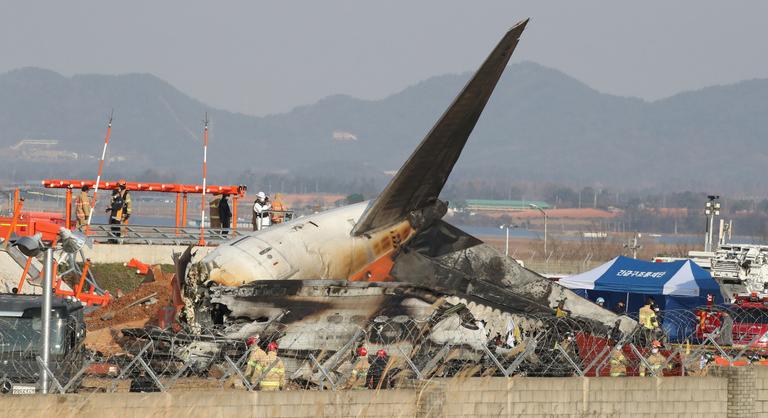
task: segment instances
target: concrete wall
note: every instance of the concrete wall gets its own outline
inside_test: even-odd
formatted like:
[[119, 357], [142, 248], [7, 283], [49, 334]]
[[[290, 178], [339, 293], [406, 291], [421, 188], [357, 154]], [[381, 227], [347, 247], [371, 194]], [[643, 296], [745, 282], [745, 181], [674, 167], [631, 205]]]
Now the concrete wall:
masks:
[[[495, 378], [481, 378], [437, 380], [408, 389], [377, 391], [324, 391], [249, 392], [234, 390], [197, 391], [174, 391], [167, 393], [138, 394], [124, 393], [19, 396], [0, 398], [0, 416], [18, 417], [51, 416], [88, 418], [164, 416], [197, 417], [248, 417], [252, 416], [281, 417], [324, 416], [328, 417], [499, 416], [690, 416], [729, 417], [729, 379], [725, 377], [648, 378], [635, 377], [621, 378], [530, 378], [518, 377], [513, 379]], [[756, 399], [765, 399], [768, 391], [764, 389]]]
[[[85, 256], [95, 263], [127, 263], [132, 257], [144, 263], [151, 264], [173, 264], [172, 257], [173, 252], [183, 253], [187, 246], [163, 245], [150, 245], [128, 244], [121, 245], [113, 244], [95, 243], [92, 248], [84, 248]], [[196, 247], [193, 251], [198, 252], [194, 260], [199, 260], [215, 247]]]
[[123, 417], [127, 418], [166, 417], [202, 418], [215, 417], [380, 417], [416, 416], [417, 391], [410, 390], [321, 392], [313, 391], [253, 392], [227, 390], [208, 392], [195, 391], [140, 394], [128, 393], [15, 396], [0, 398], [0, 417], [55, 417], [102, 418]]
[[539, 416], [695, 416], [724, 417], [727, 413], [727, 379], [714, 377], [684, 378], [645, 378], [639, 377], [607, 378], [528, 378], [521, 377], [507, 380], [475, 378], [450, 383], [443, 411], [444, 416], [518, 416], [522, 415]]
[[768, 416], [768, 367], [763, 366], [755, 368], [755, 389], [754, 398], [755, 414], [759, 416]]

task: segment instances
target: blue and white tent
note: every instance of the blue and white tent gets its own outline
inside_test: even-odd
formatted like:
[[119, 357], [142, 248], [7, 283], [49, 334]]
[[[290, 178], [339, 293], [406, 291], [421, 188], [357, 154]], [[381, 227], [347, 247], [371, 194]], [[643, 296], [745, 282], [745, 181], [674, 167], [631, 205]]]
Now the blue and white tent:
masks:
[[620, 299], [625, 302], [629, 313], [637, 312], [644, 303], [647, 297], [652, 296], [661, 309], [687, 309], [706, 304], [707, 295], [712, 294], [715, 298], [715, 304], [723, 301], [719, 286], [709, 273], [690, 260], [685, 260], [663, 263], [657, 263], [618, 256], [612, 260], [590, 271], [560, 279], [560, 284], [573, 290], [583, 290], [578, 292], [592, 300], [602, 296], [606, 301], [606, 306], [611, 309]]
[[[690, 310], [706, 304], [708, 294], [714, 295], [714, 303], [723, 303], [723, 298], [719, 286], [709, 273], [690, 260], [661, 263], [651, 262], [620, 256], [592, 270], [576, 275], [559, 279], [560, 284], [593, 301], [602, 296], [606, 302], [606, 308], [611, 309], [620, 301], [625, 302], [628, 314], [635, 317], [648, 297], [653, 297], [657, 305], [671, 316], [675, 310]], [[662, 326], [671, 338], [684, 338], [693, 330], [677, 329], [684, 321], [676, 323], [668, 317], [669, 321], [663, 320]]]

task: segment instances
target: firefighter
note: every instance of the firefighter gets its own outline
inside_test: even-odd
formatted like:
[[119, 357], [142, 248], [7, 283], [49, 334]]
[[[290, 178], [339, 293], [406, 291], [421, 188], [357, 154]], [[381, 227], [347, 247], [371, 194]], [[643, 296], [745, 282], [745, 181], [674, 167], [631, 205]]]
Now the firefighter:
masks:
[[262, 365], [267, 357], [267, 353], [258, 346], [259, 340], [259, 334], [251, 336], [246, 340], [246, 344], [251, 351], [250, 351], [245, 372], [245, 376], [251, 384], [254, 384], [261, 375], [263, 370]]
[[563, 299], [559, 301], [555, 309], [555, 316], [558, 318], [564, 318], [569, 316], [570, 312], [564, 308], [564, 306], [566, 299]]
[[259, 383], [259, 389], [265, 391], [273, 391], [282, 390], [285, 384], [285, 367], [283, 361], [277, 356], [278, 346], [277, 342], [273, 341], [268, 344], [267, 354], [263, 361], [259, 363], [266, 374]]
[[264, 192], [258, 192], [253, 208], [253, 219], [252, 217], [253, 230], [261, 230], [265, 226], [270, 226], [270, 221], [269, 212], [271, 208], [271, 204], [268, 198]]
[[376, 358], [370, 366], [366, 376], [366, 386], [370, 389], [386, 388], [388, 386], [384, 379], [388, 361], [388, 355], [384, 349], [379, 349], [376, 354]]
[[650, 298], [646, 299], [646, 304], [639, 309], [639, 322], [641, 326], [645, 329], [654, 329], [655, 327], [654, 323], [655, 317], [655, 312], [652, 307], [654, 301]]
[[210, 229], [217, 229], [222, 227], [221, 224], [219, 212], [219, 205], [222, 197], [218, 195], [214, 195], [214, 199], [211, 200], [209, 204], [209, 211]]
[[644, 344], [653, 339], [656, 339], [659, 327], [658, 319], [656, 313], [658, 310], [653, 299], [652, 298], [648, 298], [645, 305], [640, 308], [638, 320], [642, 328], [642, 335], [644, 339]]
[[[656, 376], [662, 377], [663, 373], [662, 369], [667, 362], [666, 358], [660, 353], [661, 343], [657, 340], [653, 340], [652, 343], [651, 355], [646, 359], [646, 361], [652, 369]], [[639, 372], [640, 376], [646, 376], [646, 368], [645, 364], [641, 361]]]
[[352, 359], [351, 370], [349, 377], [346, 383], [346, 389], [366, 389], [366, 379], [370, 366], [368, 359], [368, 353], [366, 347], [361, 345], [356, 349]]
[[282, 202], [282, 196], [280, 193], [276, 193], [271, 205], [271, 210], [272, 208], [270, 219], [273, 224], [277, 223], [281, 223], [285, 221], [285, 213], [282, 212], [286, 209], [285, 208]]
[[601, 307], [604, 307], [605, 303], [605, 299], [602, 297], [598, 297], [596, 300], [596, 304]]
[[[127, 224], [128, 220], [131, 215], [132, 207], [131, 195], [127, 189], [127, 185], [126, 180], [122, 179], [118, 181], [118, 189], [114, 190], [111, 196], [111, 201], [109, 206], [106, 211], [110, 213], [109, 224], [118, 226], [111, 226], [111, 235], [116, 238], [121, 236], [121, 228], [119, 225], [123, 225]], [[115, 238], [108, 241], [114, 244], [118, 242]]]
[[76, 216], [77, 220], [76, 227], [81, 228], [87, 224], [88, 219], [90, 212], [91, 200], [88, 193], [89, 189], [89, 185], [83, 185], [81, 189], [81, 193], [76, 199]]
[[613, 377], [626, 376], [626, 359], [623, 353], [621, 344], [619, 345], [612, 351], [609, 362], [610, 364], [610, 376]]
[[220, 228], [222, 228], [222, 235], [224, 236], [228, 235], [229, 229], [231, 226], [232, 217], [232, 213], [228, 201], [228, 194], [225, 193], [221, 195], [220, 200], [218, 206], [218, 214], [220, 222]]

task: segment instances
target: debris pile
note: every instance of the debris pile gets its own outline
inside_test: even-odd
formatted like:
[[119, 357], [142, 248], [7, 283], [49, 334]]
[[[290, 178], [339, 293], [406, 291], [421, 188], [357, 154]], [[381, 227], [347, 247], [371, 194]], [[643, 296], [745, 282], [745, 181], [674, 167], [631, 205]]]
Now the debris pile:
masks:
[[172, 273], [164, 273], [159, 266], [152, 266], [145, 276], [145, 280], [133, 291], [114, 299], [108, 306], [97, 309], [85, 315], [85, 320], [88, 333], [85, 342], [86, 346], [95, 351], [105, 353], [120, 352], [119, 342], [122, 337], [120, 330], [124, 328], [142, 327], [146, 325], [153, 325], [157, 323], [157, 313], [160, 308], [171, 304], [171, 283]]

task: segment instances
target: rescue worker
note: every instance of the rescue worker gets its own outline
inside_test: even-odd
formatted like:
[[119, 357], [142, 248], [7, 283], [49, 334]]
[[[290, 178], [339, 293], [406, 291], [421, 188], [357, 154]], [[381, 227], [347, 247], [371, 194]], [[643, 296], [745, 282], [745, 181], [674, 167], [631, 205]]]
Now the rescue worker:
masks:
[[370, 389], [386, 388], [388, 386], [384, 379], [388, 361], [388, 355], [384, 349], [379, 349], [376, 354], [376, 358], [369, 368], [366, 377], [366, 386]]
[[282, 390], [285, 385], [285, 367], [283, 362], [277, 355], [278, 346], [277, 342], [273, 341], [268, 344], [267, 354], [263, 361], [259, 363], [266, 374], [259, 383], [259, 390], [268, 391], [273, 391]]
[[622, 301], [618, 301], [620, 302], [617, 302], [613, 310], [616, 314], [620, 315], [624, 315], [626, 312], [626, 307], [624, 302]]
[[559, 301], [555, 309], [555, 316], [558, 318], [564, 318], [569, 316], [570, 312], [564, 308], [564, 306], [566, 299], [563, 299]]
[[355, 389], [357, 390], [366, 388], [366, 379], [370, 366], [368, 359], [368, 353], [366, 347], [360, 345], [355, 351], [352, 361], [352, 369], [346, 384], [346, 389]]
[[219, 212], [219, 206], [221, 199], [221, 195], [214, 195], [214, 199], [211, 200], [209, 204], [209, 211], [210, 229], [217, 229], [222, 227], [221, 224]]
[[285, 221], [285, 213], [283, 212], [285, 208], [282, 202], [282, 196], [280, 193], [276, 193], [271, 205], [271, 210], [272, 208], [270, 219], [273, 224], [277, 223], [281, 223]]
[[[110, 213], [109, 224], [114, 225], [123, 225], [127, 224], [128, 220], [131, 215], [132, 207], [131, 195], [127, 189], [127, 185], [126, 180], [122, 179], [118, 181], [118, 189], [114, 190], [111, 196], [111, 201], [109, 206], [106, 211]], [[120, 226], [111, 226], [111, 235], [116, 238], [121, 236], [122, 232]], [[108, 241], [114, 243], [119, 243], [115, 238]]]
[[218, 215], [220, 222], [220, 228], [222, 228], [222, 235], [226, 237], [228, 233], [231, 226], [232, 214], [228, 201], [228, 194], [225, 193], [221, 195], [220, 200], [218, 206]]
[[246, 344], [251, 351], [250, 351], [244, 375], [249, 381], [253, 385], [261, 376], [263, 370], [262, 365], [267, 357], [267, 353], [258, 346], [259, 340], [259, 334], [251, 336], [246, 340]]
[[252, 217], [253, 230], [261, 230], [265, 226], [270, 226], [270, 221], [269, 212], [271, 208], [271, 204], [268, 198], [264, 192], [258, 192], [253, 208], [253, 219]]
[[652, 299], [648, 298], [645, 305], [642, 306], [639, 310], [639, 318], [638, 320], [641, 326], [646, 329], [653, 329], [654, 327], [652, 319], [656, 314], [652, 308]]
[[[658, 340], [654, 340], [652, 343], [651, 355], [645, 360], [653, 370], [656, 376], [661, 377], [663, 374], [663, 368], [667, 362], [666, 358], [660, 353], [661, 344]], [[644, 363], [640, 361], [640, 365], [639, 372], [640, 376], [646, 376], [646, 367]], [[653, 373], [649, 373], [649, 375], [653, 375]]]
[[627, 362], [622, 350], [622, 346], [620, 344], [612, 351], [611, 356], [609, 361], [610, 365], [610, 376], [613, 377], [626, 376], [626, 366]]
[[90, 187], [84, 184], [81, 189], [81, 193], [76, 199], [76, 217], [77, 221], [76, 226], [79, 229], [86, 225], [89, 217], [90, 213], [91, 200], [88, 193]]
[[644, 339], [644, 344], [651, 340], [656, 339], [656, 336], [659, 325], [656, 313], [658, 310], [653, 299], [652, 298], [648, 298], [645, 305], [640, 308], [638, 321], [642, 328], [642, 335]]
[[602, 297], [598, 297], [596, 300], [596, 304], [601, 307], [604, 307], [605, 303], [605, 299]]

